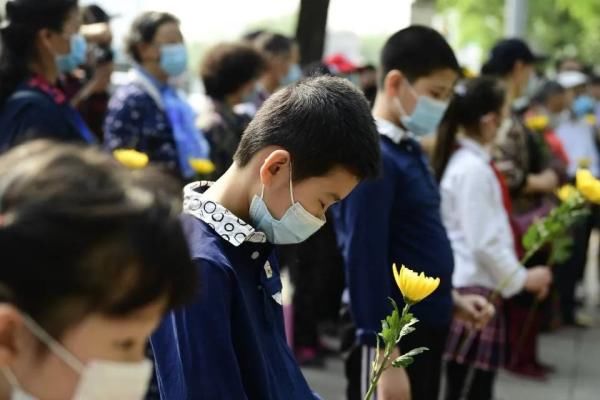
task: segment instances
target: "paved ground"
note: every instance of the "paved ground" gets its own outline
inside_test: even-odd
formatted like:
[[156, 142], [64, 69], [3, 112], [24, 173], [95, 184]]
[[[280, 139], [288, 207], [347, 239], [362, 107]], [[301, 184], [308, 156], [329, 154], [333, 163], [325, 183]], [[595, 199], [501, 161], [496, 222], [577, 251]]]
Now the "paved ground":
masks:
[[[599, 270], [597, 262], [590, 262], [586, 269], [586, 278], [582, 288], [586, 295], [587, 302], [586, 306], [587, 314], [593, 316], [594, 327], [586, 330], [566, 329], [542, 336], [540, 353], [543, 361], [558, 367], [557, 372], [546, 382], [535, 382], [521, 379], [507, 373], [501, 373], [496, 389], [496, 400], [600, 400], [600, 308], [598, 308], [599, 286]], [[343, 368], [340, 359], [330, 359], [325, 370], [305, 370], [306, 376], [314, 389], [326, 400], [343, 400], [344, 386]], [[600, 235], [596, 232], [592, 237], [590, 253], [597, 254], [600, 246]], [[597, 257], [589, 257], [590, 260], [597, 260]]]
[[[543, 383], [524, 380], [513, 376], [507, 373], [502, 373], [497, 384], [496, 398], [500, 400], [600, 400], [600, 328], [585, 330], [570, 329], [544, 336], [542, 340], [542, 349], [541, 353], [544, 361], [558, 366], [558, 370], [549, 381]], [[342, 364], [340, 360], [330, 359], [325, 370], [310, 369], [305, 371], [305, 375], [315, 390], [326, 400], [343, 400], [344, 382]]]

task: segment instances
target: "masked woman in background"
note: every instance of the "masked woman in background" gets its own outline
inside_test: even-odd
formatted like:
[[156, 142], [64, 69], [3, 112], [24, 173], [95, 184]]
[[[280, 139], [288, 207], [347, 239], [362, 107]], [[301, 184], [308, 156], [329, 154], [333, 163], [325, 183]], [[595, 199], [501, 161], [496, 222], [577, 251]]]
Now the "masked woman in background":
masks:
[[181, 76], [187, 69], [188, 57], [178, 19], [171, 14], [159, 12], [145, 12], [133, 22], [126, 45], [134, 66], [130, 73], [130, 82], [117, 90], [109, 103], [109, 108], [104, 128], [105, 138], [105, 146], [110, 150], [125, 148], [134, 149], [147, 155], [152, 163], [171, 173], [182, 180], [190, 180], [196, 177], [193, 160], [209, 158], [209, 146], [201, 131], [196, 126], [196, 114], [188, 103], [171, 83], [171, 79]]
[[79, 33], [80, 19], [78, 0], [9, 0], [6, 4], [5, 14], [6, 18], [0, 29], [1, 48], [0, 53], [0, 152], [5, 151], [16, 144], [33, 138], [46, 137], [64, 141], [94, 142], [94, 137], [80, 115], [71, 105], [58, 83], [60, 75], [71, 71], [86, 60], [86, 41]]

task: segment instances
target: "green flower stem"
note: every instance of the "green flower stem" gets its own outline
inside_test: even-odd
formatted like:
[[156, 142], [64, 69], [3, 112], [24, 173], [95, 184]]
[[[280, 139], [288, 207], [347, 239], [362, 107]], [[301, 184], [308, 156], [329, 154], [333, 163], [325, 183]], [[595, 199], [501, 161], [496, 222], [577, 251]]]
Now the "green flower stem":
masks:
[[[546, 217], [535, 223], [529, 228], [528, 233], [532, 230], [538, 230], [539, 236], [535, 242], [531, 243], [525, 254], [519, 262], [523, 266], [546, 245], [553, 242], [558, 237], [571, 227], [576, 220], [585, 212], [582, 208], [586, 205], [586, 201], [579, 192], [575, 196], [560, 205], [556, 208]], [[502, 292], [512, 281], [521, 268], [517, 268], [509, 274], [487, 298], [488, 302], [494, 304]], [[476, 331], [471, 331], [468, 335], [464, 337], [460, 346], [459, 354], [465, 354], [468, 347], [476, 335]], [[521, 338], [524, 338], [529, 329], [536, 309], [539, 301], [536, 301], [530, 310]], [[560, 229], [551, 232], [545, 227], [556, 222], [560, 222]]]
[[[363, 400], [371, 400], [372, 397], [377, 387], [378, 382], [382, 374], [389, 366], [390, 358], [400, 339], [400, 331], [404, 325], [401, 325], [399, 331], [395, 333], [395, 340], [384, 343], [384, 354], [382, 360], [378, 363], [376, 358], [376, 366], [371, 372], [370, 382], [368, 390]], [[408, 313], [410, 309], [411, 305], [407, 300], [400, 317], [402, 321]]]
[[[528, 230], [523, 239], [523, 243], [527, 251], [520, 261], [523, 266], [546, 245], [554, 242], [560, 238], [581, 216], [586, 214], [585, 207], [587, 203], [582, 194], [578, 192], [573, 196], [551, 211], [549, 215], [531, 225]], [[517, 352], [521, 349], [523, 342], [531, 327], [535, 313], [540, 303], [539, 299], [536, 299], [529, 312], [517, 345]], [[512, 281], [520, 268], [517, 268], [510, 273], [488, 297], [488, 301], [494, 304], [502, 292]], [[471, 331], [463, 338], [458, 355], [466, 355], [468, 348], [473, 341], [477, 333], [475, 331]], [[527, 236], [532, 233], [536, 235], [534, 240], [528, 243]]]

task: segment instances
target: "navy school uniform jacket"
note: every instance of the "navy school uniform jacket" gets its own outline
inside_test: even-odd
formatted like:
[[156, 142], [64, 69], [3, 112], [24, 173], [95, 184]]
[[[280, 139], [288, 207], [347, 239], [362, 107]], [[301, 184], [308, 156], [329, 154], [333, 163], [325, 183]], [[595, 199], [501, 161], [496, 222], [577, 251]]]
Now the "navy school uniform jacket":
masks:
[[396, 263], [399, 269], [402, 264], [416, 271], [441, 279], [440, 287], [429, 297], [410, 309], [421, 322], [431, 327], [447, 327], [452, 319], [452, 288], [453, 256], [451, 246], [441, 219], [439, 190], [420, 145], [407, 134], [387, 121], [378, 120], [383, 167], [382, 175], [376, 180], [363, 182], [342, 202], [333, 209], [338, 240], [344, 259], [350, 299], [350, 309], [356, 326], [359, 343], [372, 346], [376, 345], [376, 332], [381, 331], [381, 322], [392, 310], [389, 298], [394, 299], [400, 307], [404, 305], [402, 296], [393, 278], [392, 264]]
[[280, 276], [272, 245], [267, 243], [264, 234], [255, 230], [220, 205], [206, 199], [196, 190], [204, 190], [198, 182], [185, 188], [183, 225], [191, 248], [192, 256], [199, 273], [200, 284], [193, 304], [169, 314], [151, 339], [158, 385], [162, 400], [309, 400], [317, 398], [310, 390], [286, 342], [283, 319]]
[[0, 111], [0, 152], [4, 152], [16, 145], [29, 140], [40, 138], [44, 138], [67, 142], [95, 143], [95, 139], [92, 133], [86, 125], [79, 113], [71, 106], [61, 89], [48, 83], [41, 77], [34, 76], [19, 85], [15, 91], [5, 102]]

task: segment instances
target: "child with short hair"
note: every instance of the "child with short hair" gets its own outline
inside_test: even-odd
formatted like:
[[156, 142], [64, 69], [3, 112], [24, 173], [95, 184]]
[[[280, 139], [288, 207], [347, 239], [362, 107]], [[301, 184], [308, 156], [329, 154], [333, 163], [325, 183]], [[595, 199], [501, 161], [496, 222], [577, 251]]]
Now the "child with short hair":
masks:
[[195, 291], [196, 274], [178, 215], [180, 208], [172, 189], [176, 184], [166, 176], [150, 169], [130, 171], [119, 165], [110, 155], [88, 146], [55, 143], [37, 139], [16, 147], [0, 157], [0, 247], [3, 251], [0, 273], [0, 399], [144, 399], [151, 376], [152, 364], [144, 357], [148, 338], [168, 311], [179, 308], [191, 300]]
[[299, 243], [307, 239], [325, 224], [325, 212], [334, 203], [346, 197], [361, 180], [376, 176], [379, 171], [380, 155], [376, 130], [366, 99], [351, 83], [339, 78], [319, 77], [306, 80], [282, 89], [266, 101], [246, 130], [234, 158], [234, 163], [224, 175], [212, 185], [198, 182], [185, 187], [183, 224], [192, 248], [192, 258], [203, 278], [193, 304], [170, 314], [151, 340], [162, 399], [192, 399], [305, 400], [314, 398], [286, 342], [282, 309], [281, 282], [273, 245]]
[[392, 263], [405, 264], [415, 270], [441, 279], [441, 285], [433, 294], [412, 309], [419, 321], [418, 333], [406, 336], [400, 344], [399, 352], [423, 345], [430, 350], [418, 356], [408, 370], [390, 369], [383, 374], [378, 386], [378, 397], [407, 398], [412, 392], [412, 398], [420, 400], [438, 400], [442, 356], [454, 307], [474, 322], [485, 317], [488, 309], [486, 300], [478, 296], [453, 296], [452, 287], [453, 254], [440, 214], [440, 197], [438, 188], [418, 139], [435, 131], [445, 112], [460, 73], [460, 67], [452, 50], [443, 37], [433, 29], [421, 26], [411, 26], [392, 35], [385, 44], [381, 57], [381, 80], [373, 111], [379, 130], [384, 172], [376, 181], [361, 183], [348, 199], [334, 209], [336, 228], [345, 263], [350, 300], [350, 310], [356, 326], [357, 341], [346, 363], [346, 373], [349, 378], [348, 399], [362, 399], [368, 388], [371, 364], [376, 350], [376, 334], [381, 328], [381, 322], [392, 310], [389, 297], [400, 305], [405, 304], [393, 281]]

